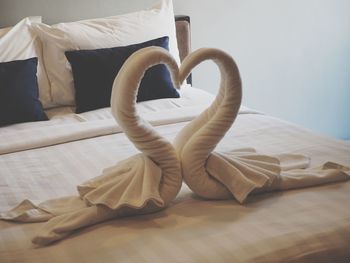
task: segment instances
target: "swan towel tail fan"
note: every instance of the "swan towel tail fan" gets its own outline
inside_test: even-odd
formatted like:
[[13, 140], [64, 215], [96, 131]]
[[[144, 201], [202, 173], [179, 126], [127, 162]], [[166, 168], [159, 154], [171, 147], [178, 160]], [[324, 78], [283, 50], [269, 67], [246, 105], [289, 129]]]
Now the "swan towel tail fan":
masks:
[[79, 196], [65, 197], [46, 201], [37, 205], [26, 199], [12, 210], [0, 214], [0, 219], [24, 222], [38, 222], [47, 221], [31, 242], [39, 245], [46, 245], [70, 235], [74, 230], [114, 218], [155, 212], [165, 208], [176, 196], [180, 190], [182, 183], [182, 178], [179, 159], [175, 150], [171, 143], [157, 133], [151, 125], [138, 116], [136, 109], [136, 97], [140, 82], [146, 70], [153, 65], [164, 63], [169, 69], [175, 85], [179, 87], [178, 67], [175, 60], [165, 49], [154, 47], [149, 47], [136, 52], [126, 61], [116, 78], [113, 85], [111, 100], [112, 114], [132, 143], [142, 152], [125, 160], [109, 168], [105, 169], [101, 175], [78, 186]]
[[182, 67], [186, 69], [193, 67], [206, 60], [212, 60], [219, 68], [221, 80], [218, 93], [214, 101], [204, 112], [185, 126], [177, 135], [174, 142], [174, 146], [180, 156], [182, 173], [185, 182], [193, 192], [204, 198], [211, 199], [229, 199], [234, 197], [240, 203], [244, 202], [250, 193], [299, 188], [333, 182], [338, 182], [350, 179], [350, 168], [332, 163], [327, 163], [319, 167], [309, 168], [310, 159], [306, 156], [294, 154], [285, 154], [277, 156], [269, 156], [256, 153], [254, 149], [242, 149], [226, 153], [213, 152], [216, 146], [231, 127], [236, 117], [241, 103], [242, 93], [242, 86], [238, 68], [231, 56], [219, 50], [213, 49], [202, 49], [196, 51], [184, 60]]
[[206, 163], [206, 170], [211, 176], [226, 187], [228, 191], [239, 203], [243, 203], [250, 193], [259, 193], [302, 188], [331, 183], [346, 181], [350, 179], [350, 168], [331, 162], [327, 162], [321, 166], [309, 168], [310, 159], [306, 156], [294, 154], [284, 154], [273, 156], [259, 154], [254, 151], [246, 151], [246, 149], [238, 149], [229, 153], [219, 153], [215, 152], [210, 155]]

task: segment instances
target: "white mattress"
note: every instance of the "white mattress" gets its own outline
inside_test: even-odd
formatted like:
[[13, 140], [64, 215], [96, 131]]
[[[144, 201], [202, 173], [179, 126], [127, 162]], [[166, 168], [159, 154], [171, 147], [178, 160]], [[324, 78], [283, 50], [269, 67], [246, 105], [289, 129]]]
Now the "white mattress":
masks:
[[[68, 238], [49, 247], [35, 248], [29, 241], [41, 224], [20, 224], [0, 221], [0, 262], [209, 262], [321, 262], [348, 262], [350, 255], [348, 247], [350, 243], [350, 182], [297, 190], [260, 195], [250, 197], [245, 205], [239, 205], [235, 200], [219, 201], [208, 201], [196, 198], [185, 185], [177, 198], [168, 209], [156, 214], [115, 220], [84, 229]], [[75, 185], [100, 174], [103, 169], [137, 152], [114, 122], [108, 108], [82, 114], [61, 114], [51, 111], [51, 122], [19, 124], [0, 129], [0, 179], [0, 211], [6, 210], [26, 198], [36, 202], [48, 199], [76, 193]], [[253, 147], [262, 152], [270, 154], [288, 152], [307, 154], [312, 158], [312, 167], [328, 160], [350, 166], [350, 143], [327, 138], [291, 124], [248, 109], [242, 109], [233, 127], [220, 144], [218, 150], [230, 150], [242, 147]], [[156, 125], [159, 132], [171, 140], [183, 126], [209, 103], [210, 95], [196, 89], [189, 88], [183, 91], [182, 99], [167, 99], [140, 104], [139, 112]], [[75, 136], [66, 136], [72, 130]]]

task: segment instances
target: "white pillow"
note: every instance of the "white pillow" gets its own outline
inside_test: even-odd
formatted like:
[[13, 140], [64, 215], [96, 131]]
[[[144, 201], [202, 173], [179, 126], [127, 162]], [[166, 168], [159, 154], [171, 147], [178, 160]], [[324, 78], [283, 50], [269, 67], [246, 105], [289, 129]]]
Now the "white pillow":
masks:
[[169, 47], [170, 51], [178, 63], [180, 63], [179, 54], [176, 37], [176, 32], [172, 2], [171, 0], [164, 0], [159, 3], [150, 9], [127, 14], [103, 18], [93, 19], [67, 23], [61, 23], [51, 26], [43, 24], [39, 24], [34, 27], [42, 41], [43, 47], [44, 61], [51, 87], [51, 93], [53, 101], [60, 105], [74, 105], [74, 85], [71, 67], [65, 56], [64, 52], [69, 50], [94, 49], [122, 46], [138, 43], [165, 36], [169, 36]]
[[25, 18], [12, 27], [4, 28], [0, 30], [0, 62], [7, 62], [17, 60], [22, 60], [34, 57], [38, 58], [37, 76], [38, 80], [39, 92], [39, 98], [42, 103], [44, 108], [52, 106], [51, 103], [50, 86], [45, 70], [42, 58], [42, 50], [40, 41], [31, 31], [31, 26], [35, 23], [41, 23], [41, 17], [29, 17]]

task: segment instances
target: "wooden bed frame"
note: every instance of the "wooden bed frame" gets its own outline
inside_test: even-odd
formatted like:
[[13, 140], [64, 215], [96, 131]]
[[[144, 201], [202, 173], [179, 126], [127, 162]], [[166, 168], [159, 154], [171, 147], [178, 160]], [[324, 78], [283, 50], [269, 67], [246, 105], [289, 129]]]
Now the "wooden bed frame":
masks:
[[[177, 15], [176, 17], [175, 15], [176, 27], [177, 41], [178, 43], [179, 53], [181, 61], [191, 52], [191, 32], [190, 21], [190, 17], [185, 15]], [[187, 83], [192, 85], [192, 75], [188, 75], [190, 76], [187, 79]]]

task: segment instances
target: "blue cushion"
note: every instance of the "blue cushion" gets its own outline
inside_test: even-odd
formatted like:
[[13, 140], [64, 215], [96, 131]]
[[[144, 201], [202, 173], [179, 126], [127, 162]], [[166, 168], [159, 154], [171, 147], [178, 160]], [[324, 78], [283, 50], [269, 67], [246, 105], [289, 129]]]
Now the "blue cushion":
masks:
[[[137, 44], [127, 46], [89, 50], [68, 51], [64, 53], [71, 65], [73, 74], [75, 91], [76, 108], [76, 112], [79, 113], [104, 107], [109, 107], [110, 103], [111, 91], [114, 80], [121, 67], [131, 54], [140, 49], [151, 46], [157, 46], [162, 47], [168, 50], [169, 37], [163, 37], [157, 39]], [[147, 70], [144, 77], [141, 82], [137, 98], [137, 102], [155, 99], [166, 98], [178, 98], [179, 94], [174, 87], [171, 81], [170, 74], [165, 65], [160, 64], [154, 66]]]
[[42, 105], [38, 98], [38, 88], [36, 72], [37, 72], [37, 58], [30, 58], [30, 59], [7, 62], [0, 63], [0, 126], [23, 122], [48, 120], [48, 119], [43, 110]]

